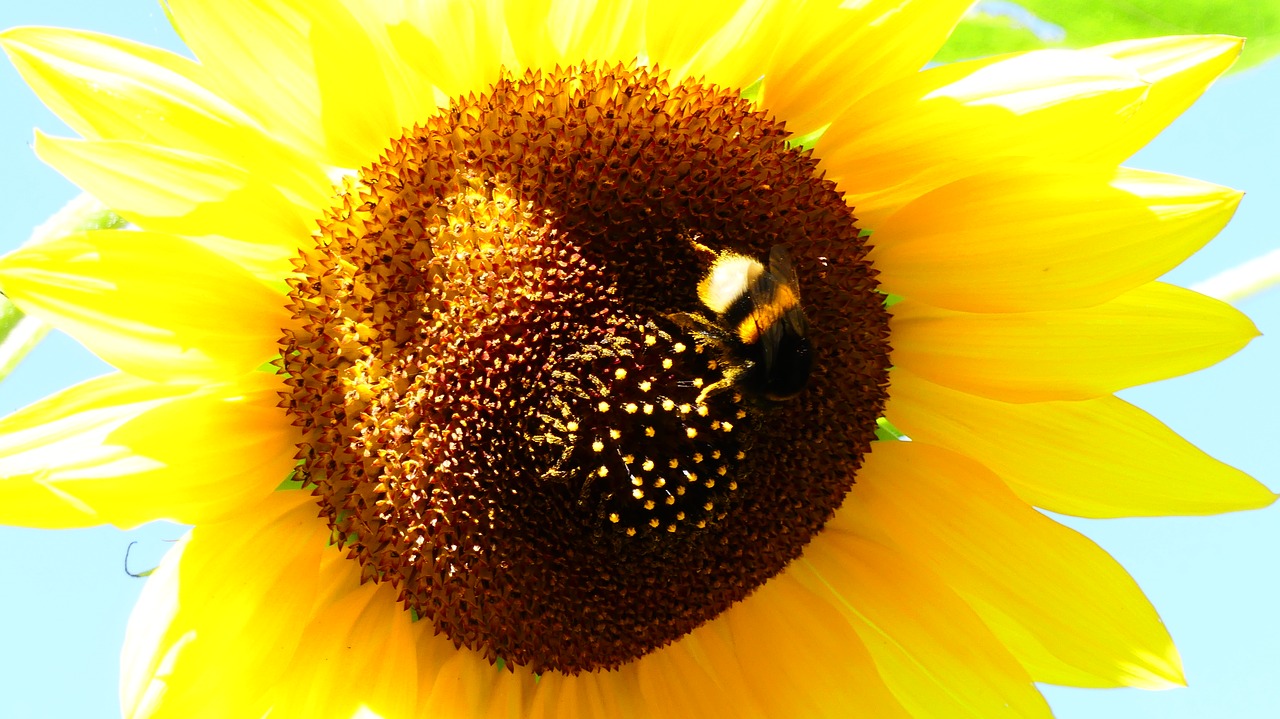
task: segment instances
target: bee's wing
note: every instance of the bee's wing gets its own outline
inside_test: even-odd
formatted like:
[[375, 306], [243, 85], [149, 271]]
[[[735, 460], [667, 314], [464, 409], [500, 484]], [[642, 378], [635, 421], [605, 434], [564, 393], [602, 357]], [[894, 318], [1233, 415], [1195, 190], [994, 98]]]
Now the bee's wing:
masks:
[[772, 368], [775, 354], [782, 337], [782, 325], [778, 322], [771, 322], [766, 325], [760, 325], [761, 315], [767, 316], [769, 309], [775, 301], [779, 286], [778, 282], [772, 271], [773, 258], [771, 255], [771, 266], [769, 270], [763, 271], [749, 285], [748, 290], [753, 306], [752, 318], [756, 325], [760, 343], [763, 351], [765, 370], [767, 374]]
[[[776, 245], [771, 250], [769, 262], [769, 273], [775, 282], [774, 293], [780, 287], [784, 287], [794, 295], [794, 305], [799, 305], [800, 301], [799, 283], [790, 257], [788, 248], [784, 245]], [[807, 325], [803, 312], [788, 312], [785, 317], [793, 332], [801, 336], [806, 335]]]

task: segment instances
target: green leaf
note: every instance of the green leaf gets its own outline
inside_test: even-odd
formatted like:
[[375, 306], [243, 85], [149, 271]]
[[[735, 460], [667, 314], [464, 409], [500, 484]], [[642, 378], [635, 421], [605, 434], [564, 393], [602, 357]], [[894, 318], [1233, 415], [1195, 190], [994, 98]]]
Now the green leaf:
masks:
[[[59, 238], [78, 231], [106, 229], [120, 229], [127, 224], [122, 218], [88, 195], [82, 195], [69, 203], [33, 232], [26, 244], [30, 245]], [[4, 295], [0, 286], [0, 380], [4, 379], [19, 363], [46, 335], [50, 328], [42, 321], [26, 315]]]
[[1237, 70], [1258, 64], [1280, 53], [1280, 3], [1273, 0], [1097, 0], [1022, 0], [1018, 3], [1001, 0], [984, 0], [975, 5], [961, 22], [933, 62], [943, 62], [1046, 47], [1079, 48], [1117, 40], [1184, 34], [1224, 34], [1245, 37], [1247, 41], [1241, 59], [1233, 69]]
[[880, 441], [901, 441], [906, 439], [906, 435], [900, 430], [885, 418], [881, 417], [876, 422], [877, 426], [875, 432], [876, 439]]
[[6, 297], [0, 295], [0, 380], [4, 379], [17, 365], [25, 355], [43, 339], [49, 330], [49, 326], [40, 320], [25, 315]]

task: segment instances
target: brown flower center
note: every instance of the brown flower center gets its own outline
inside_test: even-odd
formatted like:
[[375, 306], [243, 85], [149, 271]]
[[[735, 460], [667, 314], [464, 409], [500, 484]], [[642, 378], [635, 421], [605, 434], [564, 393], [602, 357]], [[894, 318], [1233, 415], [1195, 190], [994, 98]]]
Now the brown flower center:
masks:
[[[652, 70], [587, 66], [504, 79], [482, 96], [465, 98], [390, 144], [381, 160], [359, 173], [324, 219], [316, 247], [303, 255], [290, 300], [303, 329], [283, 339], [289, 411], [304, 431], [297, 476], [314, 486], [323, 514], [368, 580], [393, 582], [407, 607], [460, 645], [539, 671], [578, 672], [612, 668], [669, 643], [725, 610], [786, 567], [840, 505], [874, 436], [887, 385], [887, 317], [852, 213], [806, 152], [788, 148], [784, 128], [733, 92], [691, 82], [672, 85]], [[789, 245], [807, 316], [814, 363], [807, 389], [785, 402], [769, 402], [738, 385], [703, 393], [742, 363], [733, 348], [692, 331], [677, 313], [718, 321], [697, 296], [711, 259], [695, 243], [767, 261], [771, 247]]]

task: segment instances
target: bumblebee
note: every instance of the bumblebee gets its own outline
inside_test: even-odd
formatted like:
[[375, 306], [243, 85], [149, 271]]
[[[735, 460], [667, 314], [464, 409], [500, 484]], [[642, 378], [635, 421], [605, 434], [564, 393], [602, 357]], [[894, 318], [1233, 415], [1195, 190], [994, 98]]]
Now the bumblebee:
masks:
[[798, 395], [807, 384], [812, 367], [813, 353], [808, 333], [808, 322], [801, 304], [799, 286], [787, 248], [779, 245], [772, 248], [767, 269], [755, 258], [729, 251], [718, 253], [696, 242], [694, 247], [715, 257], [697, 288], [698, 298], [712, 317], [694, 313], [679, 313], [669, 317], [693, 335], [698, 342], [719, 348], [726, 368], [722, 379], [703, 389], [698, 402], [715, 393], [733, 387], [757, 399], [773, 402], [785, 401]]

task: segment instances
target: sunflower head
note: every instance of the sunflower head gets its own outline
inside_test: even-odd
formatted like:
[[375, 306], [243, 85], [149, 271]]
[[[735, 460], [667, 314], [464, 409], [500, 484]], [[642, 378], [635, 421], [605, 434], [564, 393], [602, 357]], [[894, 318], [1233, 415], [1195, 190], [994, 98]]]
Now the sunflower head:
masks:
[[[743, 598], [793, 560], [840, 504], [852, 483], [887, 396], [887, 316], [852, 213], [808, 152], [790, 146], [785, 126], [733, 92], [633, 66], [590, 64], [502, 78], [489, 92], [463, 99], [393, 142], [327, 213], [316, 248], [303, 254], [290, 303], [300, 327], [283, 340], [289, 412], [305, 432], [298, 477], [315, 487], [325, 515], [367, 577], [396, 584], [406, 605], [456, 642], [516, 664], [571, 673], [615, 667], [675, 640]], [[812, 388], [785, 406], [758, 402], [738, 388], [705, 396], [733, 361], [671, 318], [699, 310], [697, 287], [708, 267], [701, 244], [762, 256], [779, 243], [791, 246], [802, 272], [817, 354]]]
[[137, 226], [137, 232], [79, 232], [0, 257], [0, 287], [22, 309], [71, 334], [121, 371], [69, 389], [0, 422], [0, 519], [49, 527], [177, 519], [195, 527], [150, 579], [128, 634], [122, 692], [127, 716], [449, 716], [542, 717], [1048, 716], [1035, 683], [1161, 687], [1182, 682], [1180, 660], [1156, 612], [1110, 555], [1039, 510], [1098, 517], [1212, 512], [1269, 505], [1275, 494], [1201, 452], [1112, 392], [1207, 366], [1245, 345], [1256, 330], [1234, 309], [1155, 280], [1223, 227], [1240, 194], [1215, 185], [1118, 166], [1232, 63], [1240, 43], [1230, 38], [1164, 38], [924, 67], [971, 1], [753, 2], [382, 2], [378, 0], [169, 0], [167, 8], [198, 61], [90, 33], [27, 28], [0, 37], [22, 74], [83, 139], [36, 138], [40, 156]]

